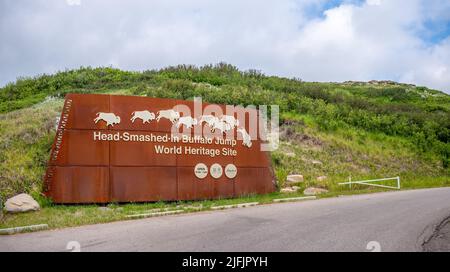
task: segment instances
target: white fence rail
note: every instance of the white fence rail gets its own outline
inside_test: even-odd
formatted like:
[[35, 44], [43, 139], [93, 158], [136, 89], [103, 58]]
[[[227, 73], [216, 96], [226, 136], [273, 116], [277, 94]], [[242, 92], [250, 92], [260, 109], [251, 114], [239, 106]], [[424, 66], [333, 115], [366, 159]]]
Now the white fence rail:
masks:
[[[368, 185], [369, 186], [379, 187], [391, 189], [397, 189], [397, 190], [401, 189], [400, 178], [401, 177], [393, 177], [391, 178], [385, 178], [368, 180], [358, 181], [351, 181], [351, 178], [349, 178], [349, 182], [337, 183], [340, 185], [349, 185], [351, 189], [352, 184]], [[397, 180], [397, 186], [390, 186], [379, 184], [374, 184], [374, 182], [385, 181], [387, 180]]]

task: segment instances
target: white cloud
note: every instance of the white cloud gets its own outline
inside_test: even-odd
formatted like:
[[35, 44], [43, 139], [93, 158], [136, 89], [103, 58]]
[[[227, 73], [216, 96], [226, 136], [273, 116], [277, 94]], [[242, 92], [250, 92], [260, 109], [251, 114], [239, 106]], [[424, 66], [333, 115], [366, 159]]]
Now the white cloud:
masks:
[[76, 6], [81, 5], [81, 0], [66, 0], [67, 4], [71, 6]]
[[416, 33], [423, 27], [424, 21], [433, 18], [434, 13], [426, 13], [421, 9], [422, 1], [408, 1], [409, 5], [402, 1], [372, 1], [363, 5], [357, 5], [347, 4], [325, 11], [324, 18], [311, 21], [298, 31], [298, 36], [295, 41], [291, 40], [285, 45], [289, 53], [290, 65], [282, 72], [292, 76], [297, 75], [307, 80], [328, 81], [387, 79], [409, 82], [428, 86], [450, 92], [450, 73], [448, 73], [450, 65], [450, 38], [435, 44], [430, 44], [420, 39]]
[[11, 80], [20, 75], [31, 75], [84, 65], [112, 65], [125, 69], [138, 70], [156, 68], [184, 63], [201, 65], [223, 61], [236, 65], [242, 69], [258, 68], [269, 74], [298, 77], [310, 81], [330, 81], [387, 79], [405, 81], [450, 92], [450, 38], [436, 43], [424, 42], [418, 35], [426, 30], [424, 22], [431, 20], [437, 22], [449, 20], [450, 4], [442, 0], [367, 0], [364, 4], [346, 0], [342, 5], [324, 11], [323, 16], [311, 16], [311, 10], [318, 10], [326, 1], [298, 1], [286, 0], [261, 2], [256, 0], [242, 1], [238, 0], [218, 1], [197, 0], [145, 1], [95, 0], [85, 1], [75, 9], [63, 1], [53, 0], [30, 1], [19, 0], [0, 3], [0, 84]]
[[374, 5], [378, 6], [381, 5], [382, 1], [380, 0], [368, 0], [365, 2], [369, 5]]

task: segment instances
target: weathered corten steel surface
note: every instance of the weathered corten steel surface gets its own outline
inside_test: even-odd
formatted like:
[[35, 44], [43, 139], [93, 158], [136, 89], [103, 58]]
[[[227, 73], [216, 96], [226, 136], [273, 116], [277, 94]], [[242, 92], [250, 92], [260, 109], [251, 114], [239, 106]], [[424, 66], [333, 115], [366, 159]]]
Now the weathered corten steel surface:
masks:
[[[191, 113], [195, 113], [193, 101], [126, 96], [83, 94], [67, 94], [44, 180], [44, 192], [56, 203], [96, 203], [119, 202], [138, 202], [168, 200], [189, 200], [223, 198], [251, 194], [260, 194], [272, 192], [276, 189], [268, 152], [260, 151], [260, 138], [252, 140], [251, 147], [245, 146], [242, 139], [238, 140], [234, 146], [230, 146], [213, 143], [190, 143], [154, 140], [159, 136], [161, 140], [171, 135], [172, 122], [166, 118], [156, 121], [159, 111], [173, 109], [179, 112], [182, 117], [186, 106], [190, 109]], [[227, 164], [234, 164], [237, 169], [237, 175], [231, 179], [224, 174], [215, 179], [210, 173], [204, 178], [197, 177], [193, 170], [198, 163], [203, 163], [209, 168], [214, 164], [220, 164], [224, 170]], [[182, 150], [201, 147], [220, 150], [225, 147], [236, 154], [210, 156], [206, 155], [179, 153], [156, 153], [156, 145]], [[241, 114], [237, 110], [234, 115], [244, 129], [249, 132], [250, 124], [245, 119], [251, 114], [257, 114], [256, 110]], [[131, 120], [135, 112], [147, 110], [155, 114], [152, 119], [144, 123], [144, 119]], [[191, 137], [198, 136], [199, 132], [210, 129], [204, 122], [199, 129], [188, 132]], [[128, 140], [126, 135], [134, 135], [153, 140]], [[211, 114], [204, 111], [211, 108], [209, 104], [203, 103], [200, 109], [203, 115]], [[235, 128], [225, 133], [236, 139], [238, 134]], [[227, 106], [214, 105], [225, 113]], [[122, 137], [102, 139], [101, 134], [111, 137]], [[201, 116], [191, 116], [199, 120]]]

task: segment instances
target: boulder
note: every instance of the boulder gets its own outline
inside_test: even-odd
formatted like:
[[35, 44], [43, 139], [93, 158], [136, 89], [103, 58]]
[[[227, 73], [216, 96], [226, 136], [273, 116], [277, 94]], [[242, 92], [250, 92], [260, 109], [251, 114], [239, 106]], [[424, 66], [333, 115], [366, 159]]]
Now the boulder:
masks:
[[313, 160], [311, 161], [313, 165], [322, 165], [323, 163], [321, 161], [317, 160]]
[[293, 152], [288, 152], [284, 154], [288, 157], [294, 157], [297, 155]]
[[285, 188], [281, 188], [280, 192], [283, 193], [289, 193], [293, 192], [292, 188], [291, 187], [287, 187]]
[[327, 176], [320, 176], [315, 179], [320, 182], [322, 181], [325, 181], [327, 178]]
[[39, 205], [30, 195], [26, 194], [19, 194], [7, 200], [5, 204], [5, 210], [8, 212], [12, 213], [16, 213], [32, 211], [36, 211], [40, 209]]
[[295, 190], [291, 187], [285, 187], [287, 188], [283, 188], [279, 191], [282, 193], [292, 193], [297, 191]]
[[290, 184], [291, 183], [296, 183], [303, 182], [304, 180], [304, 179], [303, 175], [297, 174], [293, 174], [295, 175], [288, 175], [286, 179], [286, 183]]
[[297, 186], [293, 186], [291, 187], [286, 187], [281, 189], [280, 192], [283, 193], [292, 193], [296, 192], [301, 188]]
[[328, 190], [321, 188], [309, 187], [305, 189], [303, 193], [305, 194], [303, 195], [315, 195], [323, 193], [327, 193], [328, 191]]

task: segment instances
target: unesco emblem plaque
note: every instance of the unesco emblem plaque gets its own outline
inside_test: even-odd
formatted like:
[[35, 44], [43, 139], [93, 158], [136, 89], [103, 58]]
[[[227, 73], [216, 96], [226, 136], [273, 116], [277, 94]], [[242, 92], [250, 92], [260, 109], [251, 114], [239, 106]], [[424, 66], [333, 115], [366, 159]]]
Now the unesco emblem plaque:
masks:
[[[88, 203], [133, 202], [213, 199], [274, 192], [275, 188], [274, 176], [268, 152], [260, 150], [262, 141], [259, 136], [250, 138], [251, 122], [246, 122], [250, 115], [259, 114], [257, 110], [239, 107], [201, 103], [199, 108], [195, 101], [129, 96], [86, 94], [67, 94], [44, 178], [44, 193], [56, 203]], [[210, 105], [219, 111], [209, 112]], [[215, 132], [208, 137], [206, 132]]]

